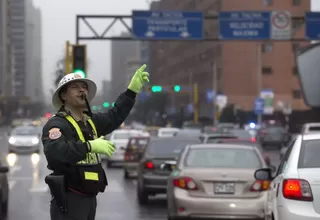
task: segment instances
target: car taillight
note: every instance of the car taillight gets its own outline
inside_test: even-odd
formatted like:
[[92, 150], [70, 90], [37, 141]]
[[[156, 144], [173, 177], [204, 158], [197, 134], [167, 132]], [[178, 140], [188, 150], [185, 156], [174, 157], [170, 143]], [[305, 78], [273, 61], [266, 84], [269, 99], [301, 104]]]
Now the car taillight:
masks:
[[251, 140], [251, 142], [255, 143], [256, 142], [256, 138], [254, 137], [252, 137]]
[[251, 192], [260, 192], [268, 190], [270, 185], [270, 181], [266, 181], [256, 180], [252, 185], [250, 189]]
[[293, 200], [308, 201], [313, 201], [313, 197], [311, 189], [309, 184], [308, 181], [300, 179], [287, 179], [283, 180], [283, 194], [284, 198]]
[[196, 190], [198, 189], [196, 184], [195, 183], [192, 179], [193, 178], [187, 177], [183, 177], [181, 178], [177, 178], [173, 180], [173, 184], [176, 188], [177, 187], [188, 190]]
[[146, 161], [145, 164], [145, 168], [148, 169], [154, 169], [154, 166], [153, 162], [149, 161]]
[[124, 157], [125, 161], [127, 161], [131, 160], [131, 157], [129, 153], [125, 153]]

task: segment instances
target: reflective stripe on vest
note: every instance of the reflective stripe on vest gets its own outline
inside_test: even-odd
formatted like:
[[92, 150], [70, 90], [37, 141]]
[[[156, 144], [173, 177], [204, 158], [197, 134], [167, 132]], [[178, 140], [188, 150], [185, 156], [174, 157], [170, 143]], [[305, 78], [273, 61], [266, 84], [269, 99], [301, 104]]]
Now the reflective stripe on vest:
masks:
[[[87, 153], [86, 158], [87, 159], [78, 162], [78, 164], [96, 164], [101, 162], [101, 159], [99, 154], [93, 153]], [[79, 137], [79, 138], [82, 142], [86, 142], [82, 132], [78, 124], [70, 115], [66, 115], [65, 118], [72, 124], [76, 131]], [[88, 121], [92, 128], [94, 133], [94, 139], [98, 138], [97, 137], [97, 131], [95, 126], [92, 120], [90, 118]]]

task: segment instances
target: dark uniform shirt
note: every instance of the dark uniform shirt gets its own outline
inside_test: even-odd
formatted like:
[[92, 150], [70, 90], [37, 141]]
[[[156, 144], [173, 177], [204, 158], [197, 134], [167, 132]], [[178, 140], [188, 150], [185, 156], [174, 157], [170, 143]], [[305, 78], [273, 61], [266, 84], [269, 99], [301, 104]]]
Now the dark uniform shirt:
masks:
[[[55, 116], [49, 120], [43, 128], [42, 139], [44, 151], [48, 164], [48, 169], [53, 170], [54, 172], [63, 174], [68, 173], [68, 168], [70, 165], [74, 165], [78, 162], [86, 159], [86, 155], [88, 152], [87, 144], [78, 139], [78, 135], [72, 125], [64, 117]], [[106, 113], [93, 113], [91, 118], [96, 128], [99, 137], [104, 136], [110, 133], [121, 125], [129, 114], [134, 104], [136, 94], [128, 89], [127, 91], [120, 95], [117, 99], [113, 108]], [[89, 123], [77, 122], [83, 133], [85, 140], [93, 140], [93, 132]], [[60, 134], [53, 138], [50, 135], [50, 131], [55, 128], [60, 130]]]

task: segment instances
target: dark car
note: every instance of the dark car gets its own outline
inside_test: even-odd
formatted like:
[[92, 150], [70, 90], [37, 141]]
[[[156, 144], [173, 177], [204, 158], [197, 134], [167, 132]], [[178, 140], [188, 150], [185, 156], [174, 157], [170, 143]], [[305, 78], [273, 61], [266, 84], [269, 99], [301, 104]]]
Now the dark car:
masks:
[[127, 146], [125, 150], [124, 159], [124, 163], [123, 167], [124, 171], [124, 178], [127, 179], [131, 177], [135, 174], [137, 173], [137, 168], [140, 160], [143, 154], [144, 150], [148, 143], [150, 138], [148, 137], [131, 137], [128, 142]]
[[0, 219], [6, 219], [7, 213], [8, 213], [9, 197], [9, 185], [8, 178], [7, 174], [9, 170], [8, 166], [3, 165], [0, 161], [0, 186], [1, 184], [0, 191]]
[[175, 161], [179, 156], [181, 151], [187, 146], [191, 144], [197, 144], [201, 143], [199, 138], [175, 137], [170, 137], [166, 138], [151, 138], [145, 150], [139, 163], [138, 169], [137, 180], [137, 193], [138, 201], [141, 205], [148, 203], [149, 195], [153, 195], [166, 193], [167, 178], [171, 172], [161, 170], [160, 165], [167, 161]]
[[283, 127], [279, 126], [269, 126], [271, 127], [266, 127], [259, 130], [257, 136], [258, 139], [262, 147], [270, 146], [275, 147], [279, 149], [281, 149], [283, 145], [287, 145], [291, 138], [291, 136]]

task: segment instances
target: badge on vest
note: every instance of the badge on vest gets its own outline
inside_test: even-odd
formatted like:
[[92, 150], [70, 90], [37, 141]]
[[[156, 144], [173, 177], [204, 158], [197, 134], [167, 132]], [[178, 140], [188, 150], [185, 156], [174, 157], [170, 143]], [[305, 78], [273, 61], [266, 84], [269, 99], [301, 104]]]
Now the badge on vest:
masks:
[[62, 135], [62, 133], [61, 133], [59, 128], [53, 128], [49, 130], [49, 137], [51, 140], [55, 140], [60, 138]]
[[98, 173], [94, 172], [84, 172], [85, 181], [86, 180], [100, 181], [99, 180], [99, 178]]

